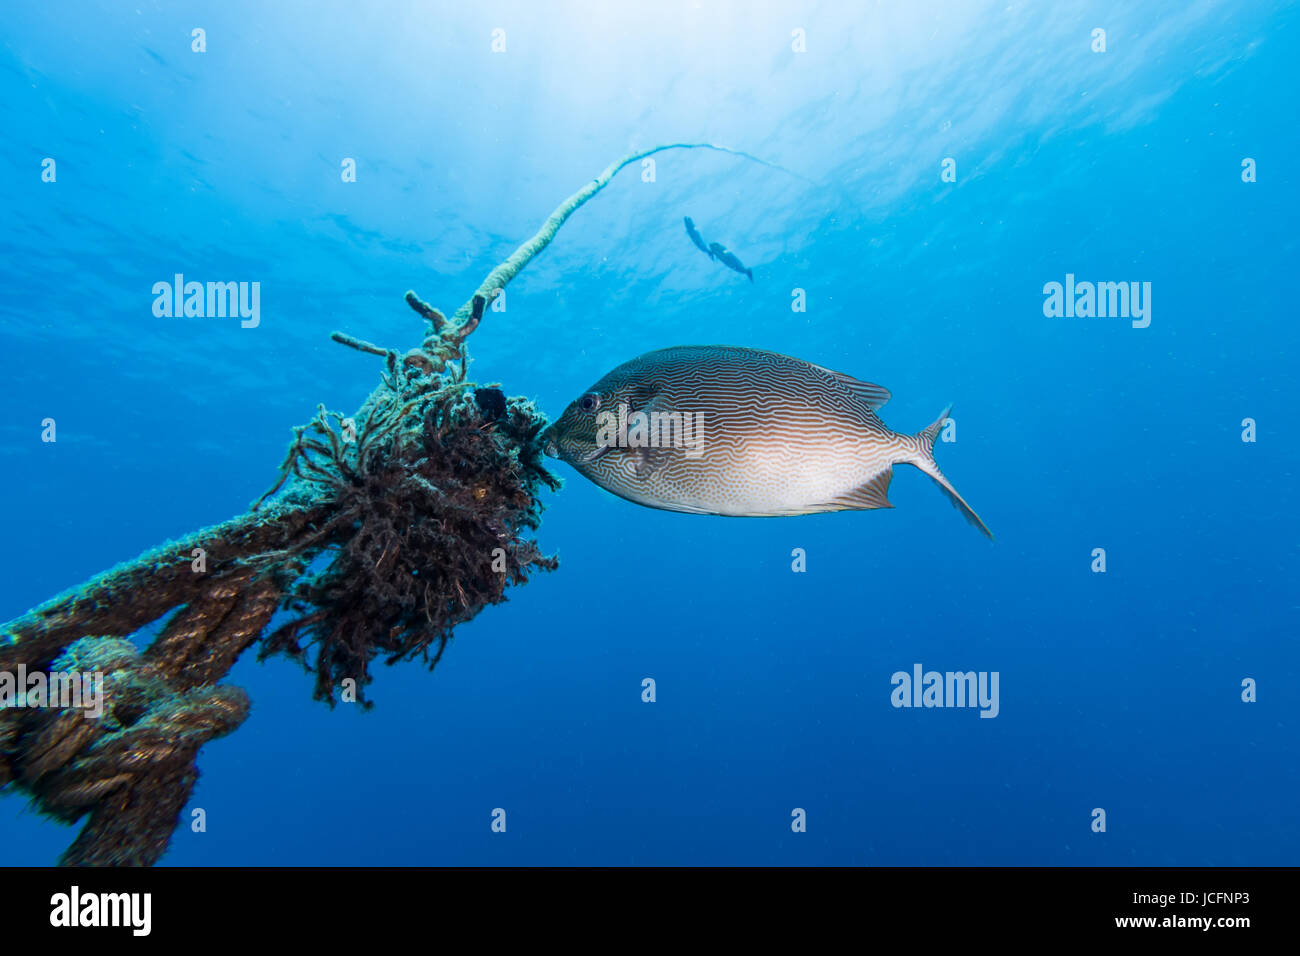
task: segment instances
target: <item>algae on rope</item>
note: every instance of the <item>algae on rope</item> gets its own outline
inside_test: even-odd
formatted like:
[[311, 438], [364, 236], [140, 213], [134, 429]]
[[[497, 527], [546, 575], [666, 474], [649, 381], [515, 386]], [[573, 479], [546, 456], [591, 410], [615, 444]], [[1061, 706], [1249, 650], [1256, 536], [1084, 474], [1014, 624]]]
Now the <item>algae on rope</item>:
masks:
[[[103, 717], [89, 719], [77, 708], [0, 706], [0, 789], [21, 789], [41, 812], [64, 822], [87, 821], [59, 862], [70, 865], [150, 865], [162, 857], [198, 778], [197, 753], [205, 742], [233, 731], [247, 716], [250, 700], [241, 688], [219, 683], [246, 649], [260, 641], [259, 656], [293, 655], [315, 674], [314, 697], [332, 703], [342, 686], [351, 686], [364, 707], [372, 660], [440, 659], [455, 629], [538, 571], [557, 567], [529, 535], [540, 526], [540, 488], [558, 489], [559, 481], [546, 470], [538, 437], [548, 421], [529, 401], [467, 380], [467, 342], [491, 301], [552, 240], [565, 221], [630, 163], [668, 149], [711, 149], [772, 165], [740, 151], [710, 144], [660, 145], [622, 158], [558, 206], [539, 231], [489, 274], [471, 298], [449, 318], [408, 291], [406, 301], [429, 325], [421, 344], [402, 354], [335, 331], [334, 341], [386, 360], [381, 382], [352, 419], [325, 410], [297, 429], [274, 487], [245, 514], [165, 544], [117, 566], [0, 626], [0, 674], [93, 672], [103, 674]], [[165, 617], [159, 634], [142, 653], [126, 638]], [[206, 569], [194, 571], [195, 549], [206, 552]], [[292, 611], [291, 619], [270, 629], [276, 611]]]

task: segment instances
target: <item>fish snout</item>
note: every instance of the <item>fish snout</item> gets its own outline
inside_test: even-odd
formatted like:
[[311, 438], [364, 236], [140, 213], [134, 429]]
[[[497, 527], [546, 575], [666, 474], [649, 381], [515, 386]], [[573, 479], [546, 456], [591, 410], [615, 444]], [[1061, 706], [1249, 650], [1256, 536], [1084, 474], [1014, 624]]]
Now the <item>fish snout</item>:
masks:
[[544, 429], [538, 439], [542, 446], [544, 454], [550, 457], [559, 457], [559, 451], [555, 425], [553, 424]]

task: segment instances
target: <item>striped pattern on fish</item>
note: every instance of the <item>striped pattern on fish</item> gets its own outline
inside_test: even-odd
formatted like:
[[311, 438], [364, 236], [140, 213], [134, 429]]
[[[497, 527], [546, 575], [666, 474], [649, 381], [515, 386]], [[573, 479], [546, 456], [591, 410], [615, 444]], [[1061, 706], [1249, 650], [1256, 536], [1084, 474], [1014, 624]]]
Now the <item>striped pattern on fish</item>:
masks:
[[[548, 453], [561, 458], [598, 485], [637, 504], [673, 511], [738, 516], [773, 516], [892, 507], [886, 498], [894, 464], [913, 464], [934, 479], [972, 524], [991, 537], [987, 528], [941, 474], [933, 458], [933, 444], [947, 414], [916, 436], [892, 432], [876, 414], [891, 396], [886, 389], [789, 356], [749, 348], [715, 345], [675, 347], [649, 352], [614, 369], [573, 402], [543, 436]], [[658, 428], [638, 432], [635, 426], [637, 412]]]

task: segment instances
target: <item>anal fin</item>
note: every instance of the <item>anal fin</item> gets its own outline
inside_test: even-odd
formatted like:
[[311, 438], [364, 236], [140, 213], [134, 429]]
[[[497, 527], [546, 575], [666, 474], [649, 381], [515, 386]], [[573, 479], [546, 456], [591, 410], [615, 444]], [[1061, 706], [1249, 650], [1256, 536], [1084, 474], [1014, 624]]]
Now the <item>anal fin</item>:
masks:
[[868, 482], [849, 492], [834, 499], [830, 504], [843, 510], [864, 510], [893, 508], [887, 497], [888, 491], [893, 475], [891, 465]]

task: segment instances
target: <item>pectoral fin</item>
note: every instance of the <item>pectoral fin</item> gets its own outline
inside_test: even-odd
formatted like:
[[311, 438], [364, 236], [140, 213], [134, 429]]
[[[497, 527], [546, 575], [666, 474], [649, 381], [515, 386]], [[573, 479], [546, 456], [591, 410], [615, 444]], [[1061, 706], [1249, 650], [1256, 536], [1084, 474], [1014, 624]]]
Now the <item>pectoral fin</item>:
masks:
[[648, 477], [663, 467], [669, 459], [672, 449], [649, 444], [657, 439], [654, 427], [654, 415], [662, 406], [662, 396], [657, 385], [650, 383], [643, 387], [635, 397], [635, 404], [630, 408], [629, 421], [634, 416], [643, 416], [644, 430], [629, 429], [629, 446], [626, 450], [632, 462], [634, 473], [640, 478]]
[[629, 450], [635, 474], [641, 478], [649, 477], [657, 472], [670, 462], [675, 449], [659, 447], [637, 447]]

